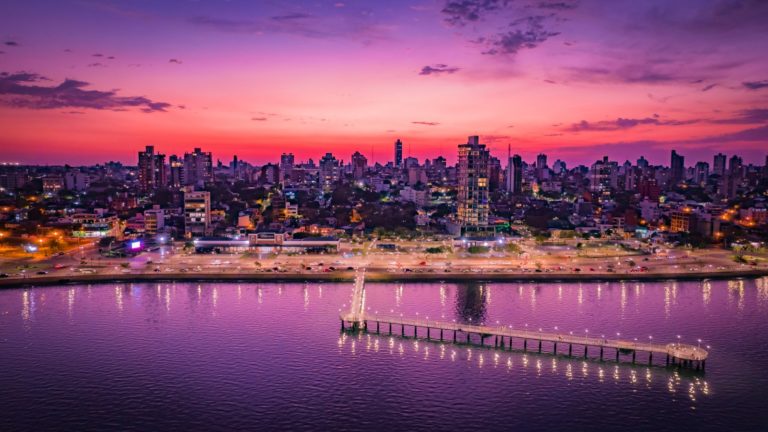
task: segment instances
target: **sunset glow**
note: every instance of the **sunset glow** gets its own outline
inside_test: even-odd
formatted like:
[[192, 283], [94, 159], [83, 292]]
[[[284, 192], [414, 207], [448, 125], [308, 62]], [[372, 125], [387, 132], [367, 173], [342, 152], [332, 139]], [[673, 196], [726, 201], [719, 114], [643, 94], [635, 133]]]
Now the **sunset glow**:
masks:
[[201, 146], [225, 162], [235, 154], [256, 164], [274, 160], [282, 150], [295, 152], [297, 159], [318, 158], [329, 148], [344, 161], [357, 149], [374, 161], [390, 161], [393, 141], [402, 138], [406, 153], [421, 158], [442, 155], [455, 162], [455, 146], [476, 133], [499, 157], [506, 154], [507, 145], [528, 160], [540, 152], [553, 152], [571, 163], [590, 163], [603, 156], [633, 160], [643, 154], [653, 162], [666, 161], [672, 147], [692, 159], [707, 159], [721, 149], [742, 154], [747, 162], [762, 162], [768, 136], [768, 60], [765, 55], [768, 3], [756, 1], [485, 1], [297, 1], [293, 2], [231, 1], [29, 1], [4, 1], [0, 7], [0, 143], [3, 161], [82, 164], [118, 160], [131, 163], [144, 145], [154, 145], [169, 155]]

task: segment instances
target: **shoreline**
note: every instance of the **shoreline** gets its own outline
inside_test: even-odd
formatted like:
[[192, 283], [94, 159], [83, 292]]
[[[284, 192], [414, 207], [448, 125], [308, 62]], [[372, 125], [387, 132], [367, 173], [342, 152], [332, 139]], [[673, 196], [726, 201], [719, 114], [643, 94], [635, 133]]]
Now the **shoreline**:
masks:
[[[687, 280], [748, 279], [768, 276], [768, 269], [754, 269], [756, 270], [691, 273], [634, 273], [630, 274], [610, 273], [579, 273], [567, 274], [533, 273], [393, 273], [378, 271], [366, 271], [366, 282], [534, 282], [557, 282], [644, 281]], [[28, 278], [14, 278], [0, 279], [0, 289], [88, 283], [106, 284], [111, 283], [154, 282], [294, 282], [353, 282], [355, 273], [350, 270], [331, 274], [325, 273], [179, 273], [96, 274], [35, 276]]]

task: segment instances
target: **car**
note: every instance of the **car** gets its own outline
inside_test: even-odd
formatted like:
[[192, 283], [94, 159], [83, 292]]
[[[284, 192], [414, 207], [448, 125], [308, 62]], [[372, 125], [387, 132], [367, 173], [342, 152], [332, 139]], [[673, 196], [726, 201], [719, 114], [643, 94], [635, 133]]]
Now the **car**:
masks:
[[42, 270], [35, 273], [38, 275], [45, 275], [49, 273], [46, 271], [42, 271]]
[[9, 276], [9, 274], [5, 273], [0, 273], [0, 278], [8, 278]]
[[61, 269], [65, 267], [63, 264], [57, 264], [52, 268], [57, 269]]

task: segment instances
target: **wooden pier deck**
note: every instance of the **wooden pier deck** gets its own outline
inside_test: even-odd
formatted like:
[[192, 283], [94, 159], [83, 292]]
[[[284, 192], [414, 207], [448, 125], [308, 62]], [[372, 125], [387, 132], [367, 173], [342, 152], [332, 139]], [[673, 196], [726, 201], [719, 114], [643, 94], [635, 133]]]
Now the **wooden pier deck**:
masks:
[[708, 352], [700, 347], [679, 342], [675, 343], [660, 344], [590, 336], [586, 331], [583, 336], [570, 333], [521, 330], [503, 326], [490, 326], [404, 317], [403, 316], [370, 314], [365, 312], [365, 270], [359, 270], [356, 275], [350, 311], [340, 315], [342, 331], [346, 329], [368, 331], [375, 325], [375, 332], [380, 334], [382, 325], [387, 326], [388, 333], [392, 334], [393, 325], [400, 330], [401, 336], [406, 336], [406, 328], [413, 328], [413, 337], [419, 337], [418, 329], [421, 328], [427, 339], [449, 340], [455, 343], [459, 342], [459, 335], [464, 336], [469, 344], [471, 335], [477, 335], [484, 346], [487, 338], [493, 338], [495, 347], [500, 348], [508, 347], [512, 348], [514, 341], [522, 342], [523, 350], [529, 350], [529, 343], [537, 344], [538, 352], [542, 352], [542, 343], [552, 344], [552, 353], [558, 354], [558, 345], [563, 348], [568, 347], [568, 355], [573, 356], [573, 347], [582, 348], [584, 357], [588, 356], [590, 348], [599, 349], [599, 359], [603, 360], [606, 350], [614, 351], [617, 362], [622, 354], [631, 354], [634, 363], [638, 352], [647, 353], [649, 363], [653, 362], [653, 355], [665, 356], [666, 365], [672, 364], [699, 369], [705, 367]]

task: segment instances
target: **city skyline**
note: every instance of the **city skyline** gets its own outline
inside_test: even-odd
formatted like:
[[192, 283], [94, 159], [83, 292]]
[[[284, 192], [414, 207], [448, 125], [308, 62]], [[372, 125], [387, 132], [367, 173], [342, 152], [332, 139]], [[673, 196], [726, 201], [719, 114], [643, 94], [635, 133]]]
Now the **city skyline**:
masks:
[[345, 161], [357, 150], [371, 163], [392, 161], [392, 145], [399, 137], [403, 142], [403, 157], [433, 158], [441, 154], [455, 164], [455, 144], [476, 133], [494, 156], [505, 159], [507, 146], [528, 161], [543, 152], [573, 165], [590, 164], [606, 155], [620, 161], [644, 156], [653, 164], [668, 164], [671, 149], [685, 156], [689, 167], [696, 161], [711, 161], [715, 153], [740, 154], [746, 163], [764, 164], [768, 114], [768, 63], [755, 42], [765, 35], [768, 5], [751, 0], [662, 3], [563, 1], [458, 1], [365, 3], [340, 1], [279, 3], [220, 2], [26, 2], [1, 5], [0, 92], [3, 162], [85, 165], [114, 160], [132, 164], [137, 150], [151, 144], [170, 156], [199, 146], [224, 162], [235, 156], [256, 164], [276, 161], [282, 151], [295, 153], [297, 160], [318, 159], [329, 150]]

